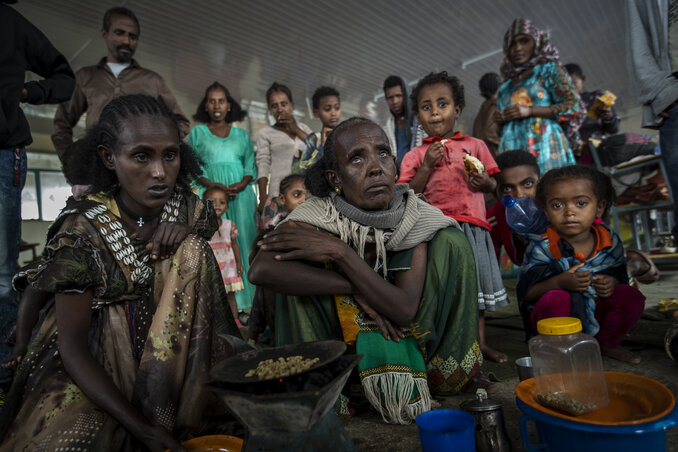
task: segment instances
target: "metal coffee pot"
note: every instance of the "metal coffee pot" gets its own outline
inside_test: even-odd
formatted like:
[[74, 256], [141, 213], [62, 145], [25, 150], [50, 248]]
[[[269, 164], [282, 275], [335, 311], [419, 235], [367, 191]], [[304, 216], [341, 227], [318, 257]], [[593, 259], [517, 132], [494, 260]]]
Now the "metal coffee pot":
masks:
[[486, 390], [481, 388], [476, 391], [476, 399], [465, 402], [461, 404], [461, 409], [470, 413], [475, 419], [475, 430], [476, 452], [511, 452], [511, 445], [506, 432], [501, 404], [488, 399]]

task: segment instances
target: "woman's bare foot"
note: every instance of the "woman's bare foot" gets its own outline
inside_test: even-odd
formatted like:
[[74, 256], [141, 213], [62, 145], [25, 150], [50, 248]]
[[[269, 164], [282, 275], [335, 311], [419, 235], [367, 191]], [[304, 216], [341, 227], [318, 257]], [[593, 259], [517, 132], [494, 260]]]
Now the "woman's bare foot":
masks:
[[605, 356], [624, 362], [632, 364], [639, 364], [641, 361], [641, 357], [638, 355], [620, 347], [616, 348], [612, 348], [601, 346], [601, 353]]
[[627, 265], [627, 272], [637, 281], [644, 284], [651, 284], [659, 279], [659, 271], [648, 255], [642, 251], [631, 248], [626, 251]]
[[641, 256], [636, 253], [627, 253], [627, 269], [631, 276], [636, 276], [641, 275], [649, 271], [651, 267]]
[[508, 359], [507, 355], [494, 349], [490, 347], [486, 344], [481, 344], [480, 347], [484, 358], [490, 361], [498, 363], [505, 363]]
[[479, 314], [479, 342], [480, 348], [484, 358], [490, 361], [498, 363], [505, 363], [508, 359], [507, 355], [494, 349], [487, 345], [485, 337], [485, 311], [481, 310]]

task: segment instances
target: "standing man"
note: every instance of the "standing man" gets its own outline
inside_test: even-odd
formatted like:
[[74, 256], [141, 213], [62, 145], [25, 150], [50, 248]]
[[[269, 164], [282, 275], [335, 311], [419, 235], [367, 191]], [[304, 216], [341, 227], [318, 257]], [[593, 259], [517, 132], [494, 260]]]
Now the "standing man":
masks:
[[[66, 59], [37, 28], [12, 8], [1, 3], [15, 3], [7, 1], [0, 3], [0, 79], [0, 363], [6, 359], [12, 350], [4, 344], [16, 320], [17, 301], [11, 283], [17, 268], [21, 235], [21, 193], [25, 182], [27, 167], [25, 146], [31, 144], [32, 140], [29, 124], [20, 106], [20, 102], [39, 104], [63, 102], [70, 97], [75, 85], [74, 75]], [[24, 82], [27, 69], [45, 78], [39, 81]], [[0, 384], [5, 383], [11, 372], [0, 368]]]
[[73, 128], [83, 114], [87, 111], [86, 124], [87, 128], [96, 123], [105, 105], [115, 97], [132, 94], [145, 94], [160, 98], [173, 112], [179, 116], [182, 134], [186, 135], [190, 128], [190, 122], [182, 113], [176, 100], [160, 75], [152, 71], [143, 68], [132, 58], [137, 47], [140, 31], [139, 21], [132, 11], [123, 7], [114, 7], [105, 12], [101, 34], [107, 48], [107, 55], [95, 65], [82, 68], [76, 74], [76, 86], [71, 100], [60, 105], [55, 116], [52, 138], [55, 148], [62, 161], [66, 150], [73, 142]]
[[627, 58], [630, 78], [638, 99], [643, 105], [642, 127], [660, 129], [660, 146], [674, 205], [674, 218], [673, 237], [678, 240], [678, 77], [678, 0], [635, 1], [627, 0], [626, 4], [627, 30]]
[[411, 149], [422, 144], [422, 140], [426, 135], [422, 128], [418, 124], [415, 113], [408, 108], [408, 97], [407, 86], [402, 78], [392, 75], [385, 80], [383, 86], [385, 98], [391, 115], [387, 121], [383, 128], [389, 140], [390, 146], [399, 166], [405, 154]]

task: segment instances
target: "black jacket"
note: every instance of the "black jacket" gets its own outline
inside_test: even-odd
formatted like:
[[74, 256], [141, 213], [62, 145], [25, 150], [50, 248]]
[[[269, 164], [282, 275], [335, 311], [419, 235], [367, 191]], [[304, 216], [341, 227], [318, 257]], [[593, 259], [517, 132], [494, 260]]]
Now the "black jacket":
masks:
[[[29, 125], [20, 107], [20, 100], [22, 88], [26, 87], [28, 95], [26, 102], [32, 104], [59, 103], [69, 99], [75, 86], [75, 77], [66, 59], [37, 28], [11, 7], [0, 4], [0, 149], [29, 145], [32, 141]], [[45, 78], [43, 80], [24, 83], [27, 69]]]

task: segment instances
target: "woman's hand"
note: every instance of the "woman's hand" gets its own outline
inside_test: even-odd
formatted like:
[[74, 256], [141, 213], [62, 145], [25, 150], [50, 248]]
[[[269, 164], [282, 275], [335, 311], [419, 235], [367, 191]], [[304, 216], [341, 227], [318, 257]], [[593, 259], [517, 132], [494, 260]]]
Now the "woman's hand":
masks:
[[156, 260], [160, 259], [163, 260], [175, 253], [181, 243], [191, 231], [191, 228], [186, 224], [174, 222], [160, 222], [147, 246], [146, 244], [146, 249], [151, 252], [151, 259]]
[[291, 139], [296, 140], [294, 139], [298, 138], [303, 141], [307, 138], [308, 132], [303, 131], [299, 126], [293, 114], [284, 112], [281, 112], [276, 122], [275, 127], [289, 135]]
[[243, 276], [244, 270], [242, 263], [238, 261], [236, 264], [237, 273], [240, 277], [242, 274]]
[[239, 193], [243, 191], [246, 185], [244, 185], [240, 182], [236, 183], [235, 183], [228, 186], [233, 192], [235, 194]]
[[470, 174], [469, 183], [470, 188], [475, 192], [481, 191], [484, 192], [493, 192], [496, 185], [496, 181], [490, 177], [487, 171], [477, 172], [474, 171]]
[[235, 183], [230, 185], [226, 186], [226, 192], [229, 198], [229, 200], [231, 200], [235, 199], [238, 194], [239, 193], [245, 188], [243, 187], [242, 187], [240, 183]]
[[154, 452], [163, 452], [169, 448], [172, 452], [186, 452], [186, 450], [171, 434], [171, 433], [164, 428], [156, 425], [149, 428], [147, 427], [141, 432], [135, 435], [141, 441], [145, 444], [147, 448]]
[[228, 194], [231, 190], [231, 186], [220, 183], [214, 183], [213, 186], [220, 189], [224, 191]]
[[581, 263], [572, 267], [568, 270], [557, 275], [559, 288], [576, 292], [584, 292], [591, 284], [591, 272], [587, 271], [577, 272], [578, 269], [582, 267], [585, 263]]
[[374, 310], [360, 294], [354, 294], [353, 297], [365, 313], [376, 322], [380, 329], [385, 340], [389, 340], [392, 338], [395, 342], [399, 342], [401, 338], [406, 337], [401, 328], [400, 328], [385, 317], [382, 316]]
[[289, 221], [280, 225], [276, 229], [265, 235], [259, 244], [263, 250], [275, 253], [275, 260], [304, 260], [326, 264], [334, 261], [340, 257], [346, 250], [350, 250], [346, 244], [339, 239], [317, 229], [310, 225]]
[[526, 118], [532, 115], [532, 107], [528, 106], [524, 106], [515, 104], [510, 106], [503, 110], [502, 114], [505, 121], [507, 121]]
[[232, 190], [229, 197], [234, 200], [238, 193], [242, 192], [248, 187], [252, 180], [252, 175], [245, 175], [242, 180], [229, 186]]
[[433, 168], [442, 157], [444, 157], [445, 153], [444, 145], [443, 141], [440, 141], [432, 143], [427, 150], [424, 158], [423, 165], [429, 168]]
[[593, 286], [597, 293], [600, 298], [607, 298], [611, 296], [614, 292], [615, 287], [618, 285], [618, 281], [613, 277], [609, 275], [600, 274], [593, 276]]
[[276, 119], [276, 127], [285, 130], [290, 131], [294, 131], [297, 126], [296, 120], [293, 114], [289, 114], [283, 110]]

